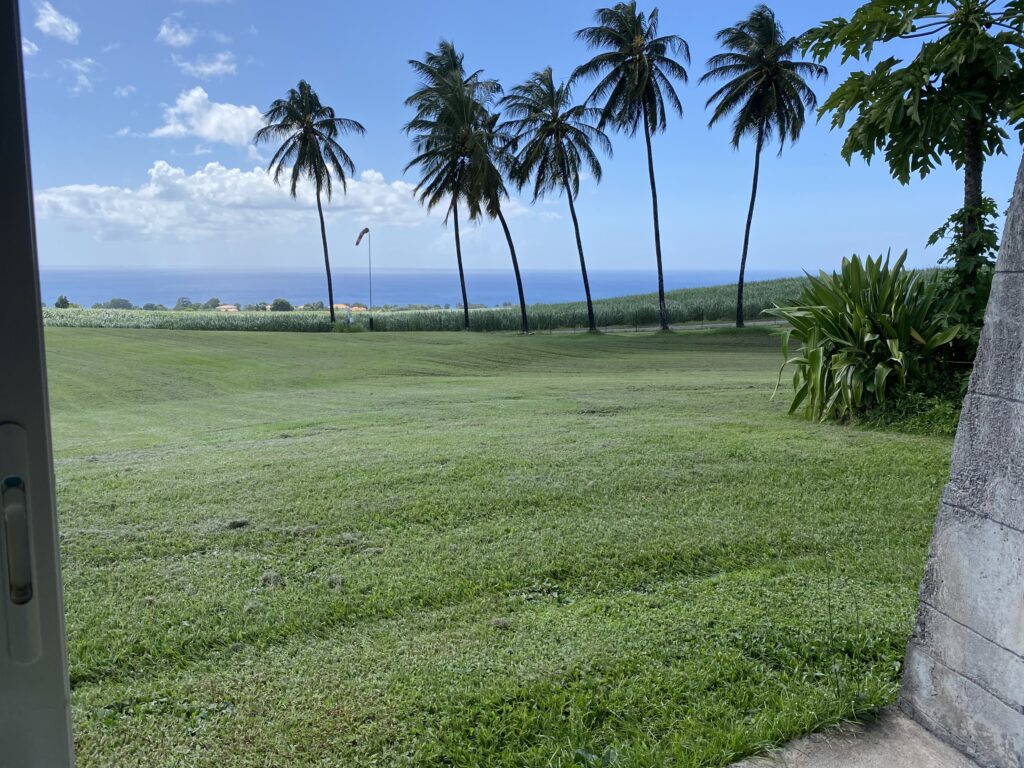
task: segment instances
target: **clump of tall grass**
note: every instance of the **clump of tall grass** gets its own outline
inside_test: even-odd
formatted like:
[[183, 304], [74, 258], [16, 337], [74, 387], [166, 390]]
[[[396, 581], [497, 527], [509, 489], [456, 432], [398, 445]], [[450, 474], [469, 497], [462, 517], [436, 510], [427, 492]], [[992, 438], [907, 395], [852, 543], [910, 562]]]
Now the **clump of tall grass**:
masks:
[[[726, 285], [683, 289], [667, 292], [666, 299], [670, 324], [732, 321], [735, 317], [736, 285]], [[602, 328], [637, 328], [659, 326], [659, 310], [656, 293], [597, 300], [594, 304], [596, 324]], [[462, 310], [432, 310], [374, 312], [374, 329], [384, 331], [420, 331], [461, 330], [463, 326]], [[745, 319], [750, 320], [764, 319], [761, 313], [779, 303], [787, 303], [798, 296], [805, 284], [805, 278], [786, 278], [748, 283], [745, 294]], [[552, 304], [532, 304], [528, 309], [531, 330], [544, 331], [587, 327], [587, 314], [585, 301]], [[516, 306], [470, 309], [470, 329], [476, 331], [518, 331], [520, 326], [519, 310]], [[368, 325], [369, 319], [363, 313], [352, 321]]]
[[53, 327], [132, 328], [146, 329], [263, 331], [298, 332], [328, 332], [332, 329], [327, 313], [285, 312], [249, 312], [227, 313], [212, 311], [171, 312], [167, 311], [55, 308], [43, 308], [44, 324]]

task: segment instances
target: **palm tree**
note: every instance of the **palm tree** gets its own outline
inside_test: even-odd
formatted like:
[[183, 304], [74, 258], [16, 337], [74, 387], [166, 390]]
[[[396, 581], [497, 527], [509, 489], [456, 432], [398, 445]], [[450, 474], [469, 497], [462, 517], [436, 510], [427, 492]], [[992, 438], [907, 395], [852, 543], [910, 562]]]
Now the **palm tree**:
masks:
[[[409, 64], [420, 77], [421, 81], [417, 91], [407, 98], [405, 104], [416, 108], [416, 117], [404, 127], [407, 134], [418, 133], [414, 142], [421, 157], [425, 148], [418, 145], [421, 139], [429, 135], [440, 125], [446, 123], [441, 118], [446, 109], [472, 107], [472, 102], [453, 97], [459, 85], [475, 91], [480, 100], [496, 93], [498, 89], [496, 81], [481, 79], [479, 71], [467, 75], [463, 63], [464, 55], [456, 49], [453, 42], [442, 39], [436, 52], [427, 52], [422, 61], [410, 60]], [[469, 308], [462, 254], [458, 203], [461, 198], [466, 198], [465, 173], [465, 159], [448, 141], [447, 151], [439, 146], [433, 148], [428, 156], [413, 161], [406, 167], [407, 171], [415, 165], [424, 165], [424, 176], [418, 188], [421, 193], [420, 199], [431, 209], [444, 200], [450, 202], [445, 217], [445, 223], [451, 218], [453, 222], [465, 328], [469, 328], [470, 321]], [[468, 119], [469, 115], [455, 116], [449, 114], [449, 122]], [[454, 134], [449, 134], [448, 139], [455, 138]]]
[[[412, 135], [416, 155], [405, 168], [420, 167], [421, 179], [416, 189], [429, 209], [444, 200], [451, 200], [449, 211], [456, 214], [459, 199], [465, 203], [471, 221], [487, 216], [500, 221], [508, 244], [517, 283], [523, 332], [528, 333], [528, 320], [520, 269], [514, 243], [500, 203], [508, 195], [503, 176], [514, 169], [514, 139], [498, 122], [498, 115], [491, 112], [494, 99], [501, 91], [496, 81], [481, 79], [478, 72], [467, 77], [460, 68], [445, 73], [438, 71], [430, 86], [419, 91], [417, 116], [406, 125], [405, 131]], [[457, 237], [457, 255], [461, 266], [461, 247]], [[468, 328], [468, 307], [464, 316]], [[431, 66], [432, 62], [423, 62], [424, 66]]]
[[501, 207], [501, 201], [509, 196], [504, 179], [506, 175], [514, 178], [516, 174], [516, 139], [499, 122], [499, 115], [490, 113], [485, 104], [484, 110], [486, 117], [480, 126], [478, 144], [480, 157], [474, 168], [473, 182], [477, 195], [482, 199], [487, 215], [498, 220], [502, 227], [508, 246], [516, 280], [521, 317], [521, 333], [529, 334], [529, 324], [521, 272], [513, 239], [508, 224]]
[[726, 81], [707, 101], [707, 108], [716, 105], [708, 124], [710, 128], [733, 112], [737, 113], [733, 122], [732, 144], [737, 150], [744, 135], [753, 137], [756, 144], [752, 187], [746, 224], [739, 272], [736, 315], [736, 327], [744, 326], [744, 283], [751, 228], [758, 187], [762, 148], [774, 133], [778, 136], [780, 156], [786, 141], [796, 142], [805, 123], [805, 111], [816, 109], [816, 96], [804, 78], [825, 78], [828, 70], [822, 65], [792, 59], [800, 47], [800, 37], [787, 38], [773, 11], [761, 4], [744, 20], [719, 32], [716, 37], [727, 51], [708, 59], [708, 71], [699, 82]]
[[612, 155], [612, 145], [606, 134], [594, 125], [601, 114], [596, 108], [572, 104], [572, 86], [568, 82], [555, 86], [552, 69], [548, 68], [534, 74], [527, 82], [514, 88], [501, 102], [511, 118], [505, 125], [522, 144], [516, 159], [516, 182], [522, 188], [533, 178], [533, 198], [535, 202], [549, 191], [563, 190], [566, 195], [574, 229], [587, 305], [589, 327], [592, 332], [597, 330], [582, 241], [574, 200], [578, 196], [581, 164], [585, 164], [596, 180], [601, 180], [602, 168], [591, 144], [596, 144], [608, 154]]
[[655, 245], [658, 272], [660, 321], [663, 330], [668, 330], [668, 315], [665, 300], [660, 228], [651, 135], [667, 128], [666, 103], [681, 117], [683, 109], [671, 80], [687, 83], [688, 75], [684, 66], [672, 56], [679, 56], [687, 65], [690, 60], [689, 47], [685, 40], [675, 35], [658, 36], [659, 12], [657, 7], [648, 15], [637, 10], [634, 0], [595, 11], [597, 25], [579, 30], [575, 36], [601, 52], [575, 70], [571, 80], [596, 75], [599, 79], [587, 103], [604, 102], [598, 127], [602, 129], [608, 124], [634, 137], [642, 125], [646, 144], [653, 213]]
[[296, 88], [290, 89], [285, 99], [276, 99], [263, 116], [267, 124], [254, 135], [254, 144], [272, 140], [283, 141], [268, 164], [267, 172], [273, 171], [274, 184], [279, 184], [281, 176], [287, 168], [291, 168], [290, 194], [295, 199], [299, 180], [304, 177], [315, 183], [316, 195], [326, 271], [331, 324], [335, 323], [334, 296], [321, 194], [325, 191], [329, 202], [332, 197], [332, 173], [341, 183], [343, 191], [347, 191], [347, 174], [354, 174], [354, 162], [336, 139], [340, 136], [352, 133], [365, 135], [365, 128], [357, 121], [337, 117], [333, 108], [322, 105], [317, 94], [306, 81], [300, 80]]

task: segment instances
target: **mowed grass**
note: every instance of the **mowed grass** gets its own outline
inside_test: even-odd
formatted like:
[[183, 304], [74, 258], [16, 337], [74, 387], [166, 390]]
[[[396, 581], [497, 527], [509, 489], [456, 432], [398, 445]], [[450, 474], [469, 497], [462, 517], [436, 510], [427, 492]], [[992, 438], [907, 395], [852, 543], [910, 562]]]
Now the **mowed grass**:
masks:
[[470, 334], [255, 334], [50, 328], [47, 332], [76, 740], [80, 766], [719, 766], [812, 729], [869, 712], [893, 701], [937, 499], [948, 470], [949, 440], [807, 424], [785, 414], [787, 397], [769, 400], [781, 357], [776, 339], [764, 331], [516, 337]]

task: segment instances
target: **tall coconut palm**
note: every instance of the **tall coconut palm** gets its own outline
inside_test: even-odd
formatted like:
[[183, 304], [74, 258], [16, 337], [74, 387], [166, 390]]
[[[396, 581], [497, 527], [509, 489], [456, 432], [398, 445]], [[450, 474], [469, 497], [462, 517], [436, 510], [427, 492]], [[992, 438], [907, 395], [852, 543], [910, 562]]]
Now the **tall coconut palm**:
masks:
[[516, 171], [516, 139], [499, 120], [499, 115], [491, 111], [494, 93], [477, 100], [479, 112], [472, 128], [465, 131], [470, 160], [467, 165], [471, 207], [491, 218], [496, 219], [501, 223], [512, 261], [512, 270], [515, 274], [515, 283], [519, 296], [519, 313], [522, 333], [529, 334], [529, 319], [526, 314], [526, 298], [522, 288], [522, 276], [509, 223], [502, 208], [502, 202], [509, 197], [508, 188], [505, 184], [506, 176], [514, 178]]
[[[429, 208], [445, 200], [451, 200], [449, 212], [457, 214], [457, 206], [460, 200], [465, 204], [470, 220], [478, 220], [485, 216], [496, 219], [501, 223], [509, 248], [518, 289], [523, 333], [528, 332], [528, 320], [520, 269], [514, 243], [500, 204], [507, 194], [504, 178], [514, 167], [514, 138], [498, 123], [499, 117], [490, 110], [501, 88], [496, 81], [482, 79], [478, 72], [466, 77], [462, 71], [454, 71], [436, 78], [429, 89], [423, 89], [425, 95], [415, 118], [406, 125], [406, 132], [412, 135], [416, 155], [406, 168], [418, 167], [422, 176], [416, 190]], [[457, 254], [461, 264], [461, 247], [457, 238]], [[468, 309], [464, 319], [468, 325]]]
[[505, 181], [506, 176], [514, 178], [516, 173], [516, 139], [499, 120], [499, 115], [490, 111], [490, 101], [482, 103], [482, 118], [474, 132], [471, 143], [474, 158], [470, 165], [472, 169], [471, 182], [472, 193], [487, 216], [500, 222], [509, 249], [517, 287], [521, 318], [521, 330], [523, 334], [529, 334], [529, 324], [521, 272], [513, 239], [502, 209], [502, 201], [509, 197]]
[[521, 189], [533, 178], [533, 201], [552, 191], [564, 191], [573, 223], [587, 305], [589, 327], [592, 332], [597, 330], [580, 228], [574, 201], [579, 192], [581, 166], [585, 165], [596, 180], [601, 181], [602, 169], [593, 144], [611, 156], [612, 147], [607, 135], [595, 126], [601, 114], [596, 108], [573, 104], [571, 83], [554, 84], [552, 69], [548, 68], [533, 74], [527, 82], [512, 89], [502, 101], [503, 107], [512, 118], [505, 125], [521, 144], [516, 160], [516, 181]]
[[290, 168], [290, 194], [296, 198], [298, 181], [304, 177], [314, 183], [326, 271], [331, 324], [335, 323], [334, 296], [326, 230], [321, 197], [324, 192], [330, 202], [333, 190], [332, 174], [341, 182], [343, 192], [347, 191], [347, 175], [353, 174], [355, 166], [350, 156], [337, 141], [337, 137], [352, 133], [363, 135], [366, 129], [356, 120], [337, 117], [333, 108], [323, 105], [314, 89], [305, 80], [300, 80], [296, 88], [291, 88], [285, 98], [275, 100], [263, 116], [267, 124], [254, 135], [254, 144], [269, 141], [282, 141], [266, 169], [273, 174], [274, 183], [279, 184], [283, 173]]
[[736, 312], [736, 327], [744, 326], [744, 283], [752, 222], [758, 188], [761, 152], [774, 133], [778, 140], [780, 156], [787, 140], [793, 143], [797, 141], [805, 122], [806, 111], [816, 109], [816, 97], [805, 78], [825, 78], [828, 70], [819, 64], [792, 60], [800, 47], [800, 37], [786, 37], [773, 11], [761, 4], [744, 20], [719, 32], [716, 37], [727, 51], [711, 57], [707, 63], [709, 69], [699, 82], [726, 81], [707, 101], [707, 107], [715, 106], [708, 124], [710, 128], [734, 112], [732, 146], [738, 150], [742, 138], [749, 135], [756, 142], [752, 188], [746, 222], [739, 273]]
[[[406, 134], [415, 134], [414, 144], [419, 157], [407, 166], [406, 170], [416, 165], [423, 166], [424, 176], [419, 186], [420, 198], [430, 210], [444, 200], [449, 203], [444, 222], [450, 219], [453, 223], [465, 328], [469, 329], [470, 317], [462, 253], [458, 201], [467, 199], [466, 159], [451, 141], [458, 139], [451, 131], [445, 137], [438, 135], [439, 143], [426, 156], [422, 156], [427, 147], [422, 141], [440, 127], [474, 119], [470, 113], [476, 111], [474, 101], [486, 99], [497, 93], [499, 87], [495, 81], [482, 79], [480, 71], [466, 75], [463, 56], [451, 41], [442, 40], [436, 51], [426, 53], [422, 61], [410, 59], [409, 64], [420, 77], [419, 88], [406, 100], [405, 104], [416, 108], [416, 117], [405, 126]], [[471, 99], [462, 99], [461, 87], [473, 92]], [[450, 111], [462, 109], [464, 114], [454, 116]]]
[[667, 128], [666, 104], [681, 117], [683, 109], [672, 81], [688, 82], [687, 70], [673, 55], [688, 64], [691, 58], [686, 40], [676, 35], [658, 36], [659, 12], [656, 7], [649, 15], [637, 10], [637, 3], [633, 0], [595, 11], [597, 25], [579, 30], [575, 36], [600, 52], [575, 70], [572, 80], [594, 75], [599, 79], [587, 103], [602, 103], [599, 129], [609, 125], [634, 137], [642, 127], [646, 144], [653, 213], [661, 328], [668, 331], [668, 316], [665, 299], [659, 213], [651, 136]]

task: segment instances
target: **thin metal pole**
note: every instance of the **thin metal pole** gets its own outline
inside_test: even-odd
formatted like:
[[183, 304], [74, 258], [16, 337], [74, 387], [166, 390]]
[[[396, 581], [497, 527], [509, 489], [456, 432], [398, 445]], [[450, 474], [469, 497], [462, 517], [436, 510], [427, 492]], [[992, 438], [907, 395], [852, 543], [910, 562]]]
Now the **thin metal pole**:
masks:
[[372, 276], [372, 231], [367, 234], [368, 242], [368, 264], [369, 286], [369, 301], [370, 319], [369, 326], [371, 331], [374, 331], [373, 312]]

